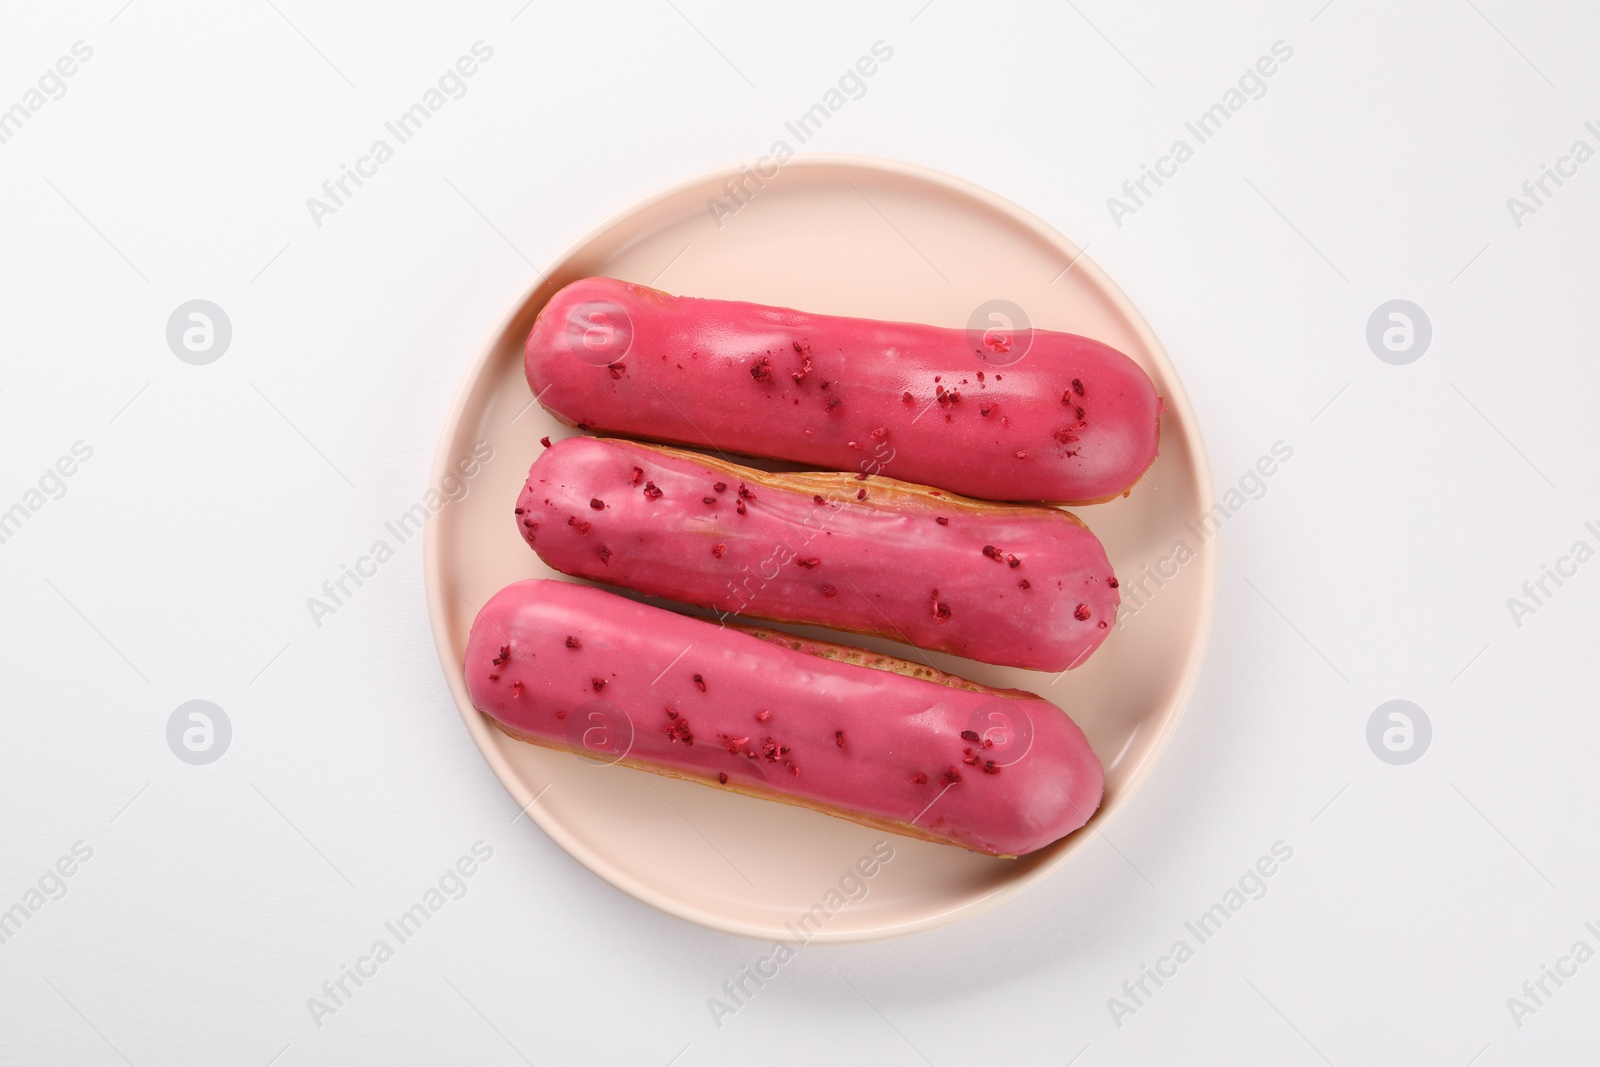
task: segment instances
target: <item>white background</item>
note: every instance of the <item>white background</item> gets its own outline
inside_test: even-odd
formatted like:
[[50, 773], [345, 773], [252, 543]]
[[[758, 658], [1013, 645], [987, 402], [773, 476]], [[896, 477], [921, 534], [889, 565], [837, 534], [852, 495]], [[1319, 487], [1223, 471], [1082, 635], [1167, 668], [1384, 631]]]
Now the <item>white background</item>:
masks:
[[[1600, 962], [1588, 962], [1518, 1027], [1506, 1002], [1600, 923], [1595, 702], [1600, 563], [1589, 563], [1517, 627], [1505, 602], [1598, 522], [1593, 304], [1600, 162], [1584, 167], [1518, 228], [1505, 202], [1600, 119], [1596, 16], [1581, 6], [1478, 0], [1164, 4], [803, 4], [784, 14], [710, 0], [593, 5], [477, 0], [449, 5], [88, 0], [8, 6], [0, 17], [0, 108], [9, 107], [80, 39], [94, 54], [0, 150], [0, 509], [12, 506], [80, 439], [94, 455], [0, 550], [4, 637], [0, 909], [11, 906], [80, 839], [94, 854], [0, 951], [0, 1062], [77, 1064], [608, 1063], [1475, 1064], [1594, 1062]], [[949, 171], [1013, 198], [1083, 245], [1129, 293], [1171, 352], [1201, 420], [1219, 493], [1280, 439], [1295, 455], [1225, 530], [1216, 625], [1200, 686], [1176, 738], [1142, 791], [1083, 854], [1022, 898], [957, 926], [889, 943], [806, 947], [746, 1008], [717, 1028], [705, 1002], [765, 948], [663, 916], [597, 880], [522, 819], [471, 744], [449, 699], [428, 632], [416, 539], [318, 630], [304, 603], [423, 493], [439, 427], [467, 363], [542, 265], [601, 218], [671, 181], [761, 154], [878, 39], [894, 56], [806, 148], [890, 156]], [[305, 1003], [478, 839], [495, 851], [469, 888], [319, 1029]], [[320, 229], [305, 204], [478, 39], [495, 50], [466, 88]], [[1281, 39], [1294, 56], [1152, 200], [1117, 227], [1105, 203]], [[1117, 1026], [1107, 1004], [1280, 839], [1294, 858], [1152, 998]], [[164, 731], [174, 707], [199, 697], [224, 707], [235, 733], [223, 760], [198, 768], [173, 758]], [[232, 319], [232, 347], [209, 367], [179, 362], [164, 339], [168, 315], [192, 298], [215, 300]], [[1434, 340], [1419, 362], [1392, 367], [1366, 345], [1368, 315], [1394, 297], [1426, 309]], [[1417, 702], [1434, 734], [1420, 762], [1391, 767], [1367, 748], [1368, 716], [1395, 697]]]

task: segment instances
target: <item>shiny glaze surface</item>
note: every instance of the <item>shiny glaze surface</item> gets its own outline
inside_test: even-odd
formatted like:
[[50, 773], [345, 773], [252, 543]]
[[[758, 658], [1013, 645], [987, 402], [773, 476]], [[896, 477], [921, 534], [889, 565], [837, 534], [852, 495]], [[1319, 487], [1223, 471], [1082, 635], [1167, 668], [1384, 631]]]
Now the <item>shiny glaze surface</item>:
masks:
[[1024, 855], [1081, 827], [1099, 805], [1104, 784], [1100, 763], [1076, 724], [1062, 710], [1028, 693], [989, 689], [891, 658], [778, 634], [766, 638], [683, 616], [575, 583], [533, 579], [511, 584], [480, 610], [466, 648], [466, 677], [473, 704], [515, 735], [549, 744], [761, 795], [769, 795], [994, 855]]
[[771, 474], [681, 451], [611, 439], [576, 437], [557, 442], [535, 460], [515, 509], [518, 531], [548, 565], [563, 572], [729, 613], [873, 634], [986, 662], [1055, 672], [1082, 664], [1110, 633], [1120, 598], [1109, 561], [1097, 537], [1071, 516], [1053, 508], [982, 503], [873, 475], [859, 480], [848, 474]]
[[1095, 340], [1047, 330], [976, 331], [814, 314], [747, 303], [673, 296], [650, 288], [606, 278], [585, 278], [562, 288], [542, 309], [527, 339], [524, 368], [535, 397], [562, 421], [588, 429], [774, 458], [833, 469], [877, 473], [989, 500], [1089, 503], [1108, 499], [1130, 488], [1156, 458], [1161, 402], [1147, 374], [1127, 356]]

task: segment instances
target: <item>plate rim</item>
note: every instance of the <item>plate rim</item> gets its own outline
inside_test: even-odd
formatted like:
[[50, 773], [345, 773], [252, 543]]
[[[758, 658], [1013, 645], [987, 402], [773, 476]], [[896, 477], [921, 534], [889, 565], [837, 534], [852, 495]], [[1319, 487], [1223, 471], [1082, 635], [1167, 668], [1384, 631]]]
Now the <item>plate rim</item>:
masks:
[[[453, 637], [446, 628], [440, 540], [434, 515], [424, 527], [423, 576], [431, 636], [456, 709], [485, 762], [524, 814], [572, 858], [614, 887], [663, 912], [707, 928], [752, 939], [796, 943], [787, 929], [734, 919], [656, 889], [612, 864], [557, 820], [547, 819], [535, 804], [538, 798], [501, 753], [490, 720], [473, 706], [464, 679], [447, 653]], [[1191, 434], [1190, 473], [1202, 502], [1215, 496], [1203, 434], [1178, 371], [1144, 316], [1112, 278], [1087, 253], [1048, 222], [1002, 195], [958, 176], [923, 165], [860, 153], [798, 153], [782, 164], [784, 169], [852, 168], [907, 179], [964, 196], [1008, 218], [1063, 253], [1074, 268], [1088, 273], [1128, 322], [1151, 357], [1178, 392], [1162, 396], [1167, 410], [1175, 414]], [[562, 249], [497, 324], [464, 372], [440, 431], [430, 475], [432, 485], [454, 469], [454, 442], [466, 408], [508, 328], [567, 264], [620, 223], [693, 188], [718, 184], [755, 163], [747, 159], [700, 172], [641, 196], [605, 217]], [[1103, 829], [1133, 798], [1163, 756], [1192, 700], [1214, 625], [1219, 562], [1215, 536], [1197, 549], [1200, 623], [1172, 703], [1147, 754], [1112, 801], [1102, 806], [1074, 836], [1093, 825]], [[804, 942], [858, 943], [900, 937], [947, 925], [991, 909], [1034, 886], [1077, 854], [1086, 838], [993, 891], [917, 918], [870, 928], [818, 931]]]

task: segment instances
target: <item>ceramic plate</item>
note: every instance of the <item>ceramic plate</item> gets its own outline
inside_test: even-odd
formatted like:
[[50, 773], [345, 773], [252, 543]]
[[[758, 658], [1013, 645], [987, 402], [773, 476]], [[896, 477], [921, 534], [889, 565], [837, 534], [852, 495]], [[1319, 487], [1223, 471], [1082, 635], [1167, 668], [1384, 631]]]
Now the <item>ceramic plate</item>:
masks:
[[[904, 934], [960, 919], [994, 906], [1060, 867], [1093, 836], [1088, 828], [1020, 860], [1002, 860], [882, 833], [813, 812], [601, 763], [511, 740], [471, 707], [463, 675], [464, 648], [477, 608], [502, 586], [527, 577], [556, 577], [521, 540], [510, 513], [542, 437], [572, 434], [534, 403], [523, 373], [523, 344], [536, 314], [554, 291], [581, 276], [602, 275], [654, 285], [672, 293], [758, 302], [817, 312], [967, 327], [976, 310], [997, 299], [1019, 306], [1033, 326], [1083, 334], [1111, 344], [1141, 363], [1165, 398], [1160, 459], [1127, 497], [1075, 511], [1102, 539], [1122, 584], [1124, 603], [1118, 627], [1086, 665], [1060, 676], [992, 666], [867, 638], [844, 638], [984, 682], [1037, 692], [1068, 711], [1082, 727], [1106, 767], [1106, 796], [1095, 823], [1111, 819], [1149, 772], [1177, 723], [1197, 675], [1213, 609], [1216, 546], [1189, 525], [1212, 501], [1203, 446], [1185, 392], [1159, 342], [1117, 287], [1073, 244], [1021, 208], [966, 182], [910, 165], [850, 157], [796, 157], [758, 183], [737, 166], [678, 185], [614, 216], [568, 250], [505, 319], [470, 369], [444, 431], [435, 462], [435, 487], [465, 459], [494, 450], [469, 481], [466, 496], [444, 505], [428, 524], [425, 584], [435, 639], [460, 714], [492, 770], [535, 824], [594, 873], [634, 896], [676, 916], [732, 933], [768, 939], [854, 941]], [[870, 881], [851, 874], [880, 840], [892, 846], [892, 861], [873, 864]]]

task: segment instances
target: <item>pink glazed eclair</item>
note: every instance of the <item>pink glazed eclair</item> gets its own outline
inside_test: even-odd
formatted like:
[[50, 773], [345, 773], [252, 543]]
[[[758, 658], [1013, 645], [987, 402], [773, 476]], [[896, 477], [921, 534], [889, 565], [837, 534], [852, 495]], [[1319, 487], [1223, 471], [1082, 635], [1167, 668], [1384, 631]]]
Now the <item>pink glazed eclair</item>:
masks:
[[887, 831], [1009, 858], [1033, 852], [1083, 826], [1101, 803], [1103, 767], [1078, 726], [1058, 708], [1031, 693], [994, 689], [886, 656], [769, 631], [724, 628], [575, 583], [534, 579], [511, 584], [490, 599], [475, 619], [465, 653], [466, 680], [473, 705], [513, 737], [552, 748], [812, 809]]
[[648, 287], [606, 278], [586, 278], [565, 286], [541, 309], [525, 345], [525, 373], [536, 398], [558, 419], [580, 428], [791, 461], [806, 465], [887, 475], [984, 499], [1082, 504], [1104, 501], [1128, 490], [1157, 457], [1161, 402], [1148, 375], [1127, 355], [1092, 339], [1051, 331], [986, 332], [814, 314], [742, 302], [676, 297]]
[[1099, 539], [1073, 516], [1054, 508], [981, 502], [882, 477], [829, 473], [768, 473], [672, 448], [582, 436], [556, 442], [534, 462], [514, 512], [520, 533], [546, 564], [562, 572], [728, 613], [872, 634], [981, 661], [1044, 671], [1069, 670], [1085, 661], [1110, 633], [1120, 599], [1111, 566]]

